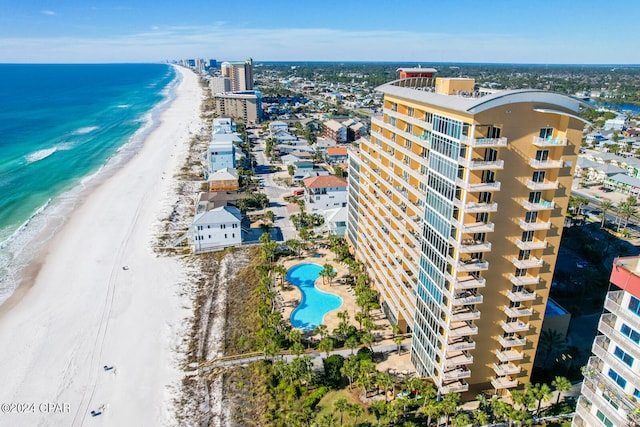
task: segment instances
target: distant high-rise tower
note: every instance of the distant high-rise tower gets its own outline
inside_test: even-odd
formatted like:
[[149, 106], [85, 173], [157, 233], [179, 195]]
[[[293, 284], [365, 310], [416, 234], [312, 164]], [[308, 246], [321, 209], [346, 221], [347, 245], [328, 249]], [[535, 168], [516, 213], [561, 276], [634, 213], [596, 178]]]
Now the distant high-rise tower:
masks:
[[604, 302], [604, 308], [608, 311], [601, 316], [598, 329], [601, 334], [596, 337], [592, 349], [593, 354], [584, 370], [584, 379], [580, 396], [572, 426], [640, 426], [640, 266], [640, 257], [615, 258], [610, 280], [611, 288]]
[[440, 393], [486, 390], [498, 394], [529, 381], [559, 247], [584, 123], [577, 115], [587, 104], [566, 95], [539, 90], [490, 91], [475, 88], [474, 80], [463, 78], [433, 78], [433, 68], [399, 69], [403, 78], [376, 88], [385, 95], [382, 114], [372, 117], [370, 140], [362, 138], [358, 152], [350, 152], [347, 238], [359, 260], [364, 263], [387, 317], [402, 330], [412, 332], [411, 360], [420, 376], [432, 378]]
[[221, 65], [221, 73], [223, 77], [229, 77], [231, 80], [231, 91], [235, 92], [238, 91], [245, 91], [253, 89], [253, 60], [250, 58], [243, 62], [223, 62]]

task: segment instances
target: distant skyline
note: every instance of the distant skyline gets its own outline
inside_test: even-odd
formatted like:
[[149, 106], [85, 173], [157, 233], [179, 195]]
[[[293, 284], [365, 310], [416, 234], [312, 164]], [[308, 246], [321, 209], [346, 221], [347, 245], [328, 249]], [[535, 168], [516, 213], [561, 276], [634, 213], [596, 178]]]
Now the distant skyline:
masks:
[[242, 2], [151, 0], [104, 1], [48, 0], [39, 2], [3, 0], [0, 22], [0, 63], [65, 63], [144, 62], [192, 58], [239, 60], [250, 57], [257, 61], [382, 61], [427, 63], [443, 62], [570, 64], [640, 64], [640, 51], [635, 47], [640, 39], [640, 29], [633, 21], [640, 13], [640, 2], [631, 0], [610, 0], [606, 2], [591, 0], [541, 0], [530, 2], [515, 0], [436, 2], [417, 0], [318, 1], [248, 0]]

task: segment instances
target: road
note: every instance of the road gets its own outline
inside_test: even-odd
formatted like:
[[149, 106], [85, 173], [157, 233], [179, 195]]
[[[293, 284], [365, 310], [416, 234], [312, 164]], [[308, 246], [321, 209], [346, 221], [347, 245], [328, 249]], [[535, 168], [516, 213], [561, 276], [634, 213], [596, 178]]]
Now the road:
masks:
[[[595, 216], [599, 218], [599, 216], [601, 213], [599, 206], [602, 200], [596, 198], [590, 195], [576, 190], [572, 190], [571, 195], [575, 197], [582, 197], [589, 200], [589, 205], [583, 208], [583, 212], [589, 215]], [[636, 233], [640, 233], [640, 224], [638, 220], [631, 217], [628, 222], [627, 229], [631, 231]], [[615, 212], [609, 211], [606, 214], [606, 220], [616, 225], [618, 221], [618, 217]], [[623, 222], [624, 224], [624, 217]]]
[[[289, 218], [289, 215], [286, 208], [287, 204], [283, 199], [284, 195], [292, 194], [291, 188], [277, 185], [273, 179], [275, 173], [271, 171], [271, 165], [264, 152], [265, 144], [263, 139], [257, 139], [258, 143], [252, 150], [257, 164], [255, 170], [257, 177], [262, 179], [264, 184], [262, 191], [269, 199], [269, 208], [275, 215], [274, 228], [279, 231], [276, 235], [275, 241], [285, 241], [291, 239], [297, 239], [298, 235], [296, 230]], [[249, 131], [256, 138], [255, 131]]]

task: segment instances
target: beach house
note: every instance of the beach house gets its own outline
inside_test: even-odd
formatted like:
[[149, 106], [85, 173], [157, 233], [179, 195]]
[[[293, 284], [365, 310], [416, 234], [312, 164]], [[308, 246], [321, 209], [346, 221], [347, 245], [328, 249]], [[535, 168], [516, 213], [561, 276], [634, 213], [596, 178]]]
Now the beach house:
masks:
[[231, 246], [236, 246], [242, 244], [241, 213], [239, 208], [228, 206], [222, 206], [196, 215], [189, 229], [188, 234], [189, 244], [195, 253], [218, 250]]
[[303, 180], [303, 184], [305, 188], [305, 202], [308, 213], [320, 213], [326, 210], [341, 207], [345, 207], [347, 202], [347, 180], [333, 175], [326, 175], [324, 176], [311, 177]]

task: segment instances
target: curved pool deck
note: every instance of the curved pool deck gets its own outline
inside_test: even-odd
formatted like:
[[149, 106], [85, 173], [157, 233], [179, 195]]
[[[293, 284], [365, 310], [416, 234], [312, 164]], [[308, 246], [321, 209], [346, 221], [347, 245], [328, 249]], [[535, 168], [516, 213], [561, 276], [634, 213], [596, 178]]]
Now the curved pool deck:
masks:
[[302, 295], [300, 303], [291, 313], [290, 320], [293, 327], [304, 330], [312, 330], [317, 326], [323, 323], [324, 316], [329, 312], [340, 308], [344, 301], [337, 295], [319, 290], [315, 286], [315, 281], [320, 277], [319, 274], [323, 267], [317, 264], [307, 263], [302, 263], [289, 268], [286, 278], [290, 283], [298, 288]]

